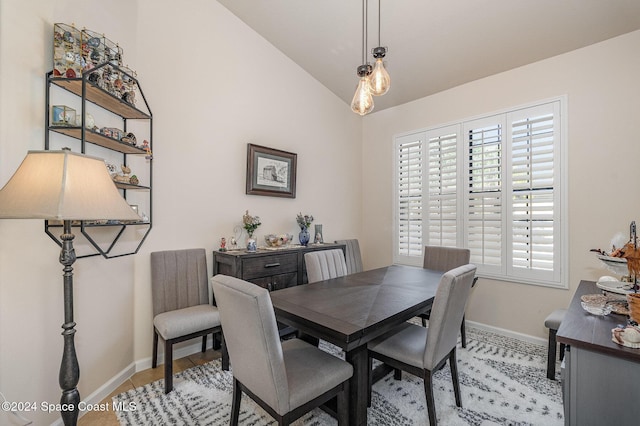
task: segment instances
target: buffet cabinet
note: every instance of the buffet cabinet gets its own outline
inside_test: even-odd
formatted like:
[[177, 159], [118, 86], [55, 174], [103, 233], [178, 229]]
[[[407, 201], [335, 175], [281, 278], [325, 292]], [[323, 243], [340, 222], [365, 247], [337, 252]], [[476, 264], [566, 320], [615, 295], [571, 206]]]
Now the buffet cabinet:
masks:
[[259, 249], [255, 252], [249, 252], [245, 250], [236, 250], [223, 252], [219, 251], [213, 251], [213, 275], [222, 274], [242, 279], [253, 283], [271, 291], [308, 283], [303, 254], [314, 251], [336, 249], [345, 250], [345, 244], [311, 244], [307, 246], [295, 246], [287, 248], [270, 249], [266, 248]]
[[640, 387], [640, 350], [621, 346], [613, 342], [611, 330], [620, 324], [626, 324], [627, 318], [622, 315], [595, 316], [583, 310], [580, 303], [582, 295], [600, 293], [594, 282], [581, 281], [560, 327], [557, 332], [557, 340], [567, 345], [562, 370], [562, 385], [565, 415], [565, 425], [585, 426], [616, 425], [638, 425], [640, 420], [640, 404], [638, 404], [638, 391]]

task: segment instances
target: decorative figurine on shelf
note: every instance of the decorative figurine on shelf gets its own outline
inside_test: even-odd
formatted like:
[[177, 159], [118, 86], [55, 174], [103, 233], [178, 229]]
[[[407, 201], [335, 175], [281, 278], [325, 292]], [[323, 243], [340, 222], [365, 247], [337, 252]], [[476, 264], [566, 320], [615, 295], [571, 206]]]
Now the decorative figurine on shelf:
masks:
[[149, 160], [153, 159], [153, 156], [151, 151], [149, 142], [146, 140], [144, 140], [143, 143], [143, 148], [147, 153], [145, 157], [145, 159]]
[[224, 237], [222, 237], [220, 241], [220, 246], [219, 251], [221, 252], [225, 252], [227, 251], [226, 244], [226, 238]]
[[121, 138], [121, 141], [133, 145], [137, 144], [136, 143], [136, 138], [134, 134], [130, 132], [129, 132]]
[[323, 237], [322, 228], [322, 224], [316, 224], [315, 226], [314, 224], [315, 232], [314, 244], [323, 244]]
[[307, 246], [309, 242], [310, 238], [309, 234], [308, 229], [314, 219], [312, 215], [302, 215], [302, 213], [299, 213], [296, 218], [298, 224], [302, 231], [299, 234], [299, 241], [302, 246]]
[[116, 182], [123, 183], [130, 183], [130, 177], [131, 169], [127, 166], [123, 164], [121, 166], [122, 173], [121, 175], [117, 175], [113, 178]]
[[231, 238], [230, 236], [230, 250], [237, 250], [237, 242], [236, 238], [232, 236]]
[[247, 250], [254, 253], [257, 249], [256, 241], [253, 237], [253, 234], [260, 224], [261, 224], [259, 216], [253, 216], [249, 215], [248, 209], [243, 216], [243, 227], [247, 232], [249, 237], [247, 241]]

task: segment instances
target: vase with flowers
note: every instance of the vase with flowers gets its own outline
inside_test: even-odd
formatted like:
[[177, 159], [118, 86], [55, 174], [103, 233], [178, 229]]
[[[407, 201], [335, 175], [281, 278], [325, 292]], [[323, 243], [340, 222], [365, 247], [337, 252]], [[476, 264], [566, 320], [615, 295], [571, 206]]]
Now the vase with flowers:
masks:
[[308, 229], [314, 219], [312, 215], [303, 215], [302, 213], [298, 213], [296, 220], [301, 230], [299, 234], [299, 241], [302, 246], [307, 246], [310, 239], [310, 235], [309, 234]]
[[247, 241], [247, 250], [254, 253], [257, 249], [256, 240], [253, 238], [253, 234], [258, 227], [261, 223], [259, 216], [251, 216], [247, 209], [243, 217], [243, 226], [247, 233], [249, 237]]

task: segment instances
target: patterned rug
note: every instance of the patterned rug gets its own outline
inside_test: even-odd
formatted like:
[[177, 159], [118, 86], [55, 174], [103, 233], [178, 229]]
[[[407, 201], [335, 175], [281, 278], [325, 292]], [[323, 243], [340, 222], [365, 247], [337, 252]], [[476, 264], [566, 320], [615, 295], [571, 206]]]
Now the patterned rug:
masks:
[[[463, 408], [456, 407], [448, 365], [434, 375], [434, 393], [439, 425], [563, 425], [562, 395], [559, 382], [546, 379], [546, 347], [525, 342], [486, 331], [467, 327], [467, 349], [459, 347], [457, 351]], [[163, 379], [115, 396], [113, 401], [129, 407], [135, 406], [136, 410], [116, 412], [121, 425], [229, 425], [232, 388], [232, 374], [222, 370], [219, 359], [206, 364], [189, 369], [176, 375], [174, 379], [174, 391], [166, 396], [163, 391]], [[372, 405], [368, 410], [368, 425], [429, 425], [422, 380], [403, 372], [402, 381], [395, 381], [392, 372], [373, 386]], [[246, 426], [277, 425], [274, 420], [247, 397], [242, 396], [240, 424]], [[313, 426], [336, 425], [337, 421], [321, 410], [317, 409], [295, 422], [295, 426]], [[340, 350], [332, 345], [321, 342], [322, 349], [340, 356]]]

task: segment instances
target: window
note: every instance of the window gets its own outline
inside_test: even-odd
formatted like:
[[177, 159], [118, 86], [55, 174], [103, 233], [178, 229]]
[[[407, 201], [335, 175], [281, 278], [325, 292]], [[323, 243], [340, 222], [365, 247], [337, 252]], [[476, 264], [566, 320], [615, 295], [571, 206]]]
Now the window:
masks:
[[566, 250], [562, 250], [567, 223], [562, 221], [564, 192], [562, 174], [564, 159], [562, 145], [562, 99], [436, 128], [400, 136], [395, 139], [396, 161], [396, 193], [395, 220], [396, 240], [394, 262], [421, 266], [424, 245], [468, 247], [471, 251], [471, 262], [478, 266], [478, 275], [498, 279], [555, 286], [567, 286], [562, 274], [566, 272]]
[[396, 201], [397, 209], [397, 255], [409, 258], [421, 255], [422, 251], [422, 149], [423, 142], [420, 138], [409, 137], [397, 139], [396, 159], [397, 169], [397, 185], [398, 193]]

